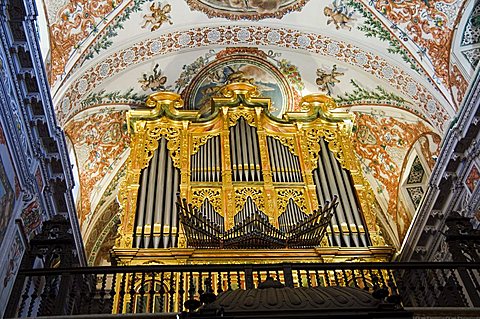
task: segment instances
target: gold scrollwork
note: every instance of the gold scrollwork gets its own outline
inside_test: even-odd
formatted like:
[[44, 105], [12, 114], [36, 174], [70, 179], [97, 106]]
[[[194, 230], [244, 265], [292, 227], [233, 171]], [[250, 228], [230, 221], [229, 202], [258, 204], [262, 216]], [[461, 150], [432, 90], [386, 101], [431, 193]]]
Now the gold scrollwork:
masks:
[[242, 210], [248, 197], [250, 197], [257, 206], [260, 211], [265, 212], [265, 202], [263, 193], [262, 188], [248, 187], [242, 187], [238, 188], [235, 188], [235, 214]]
[[273, 135], [269, 135], [272, 137], [280, 141], [281, 144], [287, 147], [292, 154], [298, 156], [298, 153], [295, 146], [295, 138], [292, 136]]
[[192, 155], [196, 154], [201, 146], [207, 143], [209, 139], [215, 136], [217, 136], [220, 134], [218, 133], [214, 134], [200, 135], [194, 135], [192, 138], [192, 151], [191, 155]]
[[235, 112], [233, 112], [229, 113], [229, 125], [230, 127], [235, 125], [240, 117], [244, 117], [245, 120], [249, 125], [254, 126], [255, 120], [255, 114], [253, 111], [244, 109], [246, 110], [235, 110]]
[[305, 197], [304, 190], [302, 189], [295, 189], [290, 188], [286, 189], [277, 189], [277, 207], [280, 215], [286, 211], [290, 199], [292, 199], [297, 206], [298, 206], [303, 213], [307, 213], [307, 205]]
[[191, 202], [194, 207], [200, 208], [206, 199], [208, 199], [210, 203], [213, 207], [216, 212], [223, 216], [222, 204], [221, 189], [203, 188], [199, 189], [192, 189], [192, 197]]

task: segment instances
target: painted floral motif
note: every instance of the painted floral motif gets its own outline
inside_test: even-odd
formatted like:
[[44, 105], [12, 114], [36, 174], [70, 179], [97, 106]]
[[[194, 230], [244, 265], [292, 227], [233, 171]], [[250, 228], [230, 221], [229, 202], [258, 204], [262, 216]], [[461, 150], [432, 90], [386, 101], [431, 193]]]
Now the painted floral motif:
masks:
[[111, 111], [107, 110], [102, 112], [87, 116], [83, 118], [74, 120], [68, 123], [65, 130], [75, 147], [79, 170], [82, 200], [79, 214], [81, 223], [90, 211], [91, 207], [91, 196], [97, 183], [102, 180], [105, 175], [112, 170], [119, 158], [126, 149], [129, 144], [129, 138], [125, 126], [125, 111]]
[[94, 55], [99, 53], [99, 52], [108, 48], [113, 44], [112, 38], [118, 35], [118, 30], [123, 28], [123, 24], [130, 19], [132, 13], [137, 12], [141, 10], [143, 4], [149, 0], [134, 0], [127, 7], [123, 9], [122, 13], [117, 16], [110, 22], [108, 26], [103, 29], [97, 36], [88, 49], [85, 54], [85, 60], [88, 60], [94, 57]]
[[135, 93], [133, 87], [124, 93], [118, 91], [108, 92], [104, 90], [97, 92], [91, 92], [81, 101], [81, 105], [86, 108], [100, 105], [113, 104], [124, 104], [132, 106], [133, 105], [144, 105], [147, 99], [148, 95]]
[[42, 221], [41, 213], [40, 213], [38, 201], [34, 201], [31, 203], [22, 211], [21, 216], [23, 223], [26, 235], [29, 236], [33, 231], [39, 227]]
[[365, 36], [370, 37], [375, 37], [379, 39], [388, 43], [389, 47], [387, 51], [393, 54], [399, 54], [406, 63], [408, 63], [413, 70], [420, 71], [420, 69], [415, 61], [411, 55], [398, 39], [393, 36], [389, 30], [385, 28], [383, 24], [369, 11], [365, 5], [360, 2], [352, 0], [348, 0], [342, 7], [352, 7], [363, 16], [364, 20], [363, 24], [357, 27], [359, 30], [365, 33]]
[[99, 256], [99, 252], [106, 244], [108, 248], [102, 250], [102, 257], [108, 258], [109, 256], [108, 251], [112, 248], [116, 238], [118, 235], [117, 229], [120, 221], [118, 213], [120, 209], [118, 202], [114, 200], [109, 203], [109, 205], [102, 211], [97, 213], [101, 214], [99, 218], [96, 222], [95, 227], [86, 240], [85, 250], [88, 257], [88, 264], [93, 266]]
[[354, 88], [354, 90], [350, 93], [347, 92], [335, 98], [336, 103], [340, 105], [374, 104], [384, 104], [395, 105], [400, 106], [406, 104], [410, 104], [412, 103], [394, 93], [390, 92], [379, 86], [376, 86], [374, 90], [369, 90], [360, 86], [355, 80], [351, 79], [350, 81]]
[[50, 33], [52, 45], [51, 50], [51, 76], [54, 82], [57, 76], [63, 73], [67, 62], [73, 50], [78, 48], [79, 44], [93, 32], [98, 32], [98, 25], [105, 21], [107, 15], [114, 11], [121, 2], [121, 0], [117, 1], [81, 0], [68, 2], [67, 6], [60, 10], [59, 19], [51, 24], [50, 29]]
[[431, 171], [435, 164], [435, 162], [440, 152], [441, 137], [434, 133], [430, 133], [432, 134], [427, 134], [419, 138], [419, 141], [423, 157], [426, 161]]
[[[116, 52], [104, 59], [110, 64], [110, 71], [109, 76], [115, 75], [133, 63], [137, 64], [150, 59], [158, 55], [162, 55], [188, 48], [207, 46], [211, 43], [205, 35], [211, 32], [218, 32], [215, 42], [219, 45], [239, 45], [241, 41], [238, 37], [241, 30], [246, 30], [252, 35], [250, 44], [259, 46], [268, 45], [272, 39], [279, 39], [276, 44], [279, 47], [298, 49], [319, 55], [333, 56], [339, 60], [354, 65], [358, 65], [357, 57], [362, 57], [364, 62], [362, 66], [363, 70], [374, 75], [379, 78], [383, 78], [382, 67], [389, 66], [387, 62], [378, 56], [361, 50], [353, 45], [335, 41], [320, 34], [299, 32], [298, 30], [257, 26], [241, 27], [235, 26], [227, 27], [209, 27], [192, 29], [185, 31], [163, 34], [158, 37], [140, 42], [127, 49]], [[445, 122], [451, 118], [438, 101], [436, 105], [440, 106], [434, 114], [429, 114], [426, 101], [434, 99], [427, 89], [414, 81], [410, 76], [395, 66], [390, 66], [393, 73], [387, 81], [395, 88], [410, 96], [415, 103], [411, 105], [404, 105], [403, 108], [429, 120], [439, 131], [443, 131]], [[86, 108], [78, 103], [82, 96], [77, 89], [79, 82], [84, 81], [87, 85], [86, 92], [91, 91], [104, 80], [99, 74], [101, 62], [84, 71], [82, 76], [72, 83], [72, 88], [66, 94], [70, 101], [70, 109], [66, 112], [57, 107], [57, 115], [60, 122], [64, 123], [77, 113]], [[134, 51], [135, 56], [131, 63], [126, 63], [123, 58], [123, 54], [128, 50]], [[300, 36], [307, 37], [311, 40], [309, 46], [303, 47], [296, 41]], [[187, 44], [181, 44], [177, 41], [185, 32], [193, 40]], [[149, 49], [154, 45], [163, 49], [155, 52]], [[413, 92], [412, 85], [416, 87], [415, 94], [411, 95], [409, 92]]]
[[[398, 225], [399, 219], [402, 219], [401, 223], [408, 226], [410, 222], [410, 218], [408, 214], [404, 213], [400, 214], [397, 210], [398, 190], [403, 163], [408, 151], [421, 135], [431, 131], [423, 122], [409, 123], [392, 117], [388, 117], [381, 114], [372, 112], [372, 114], [357, 114], [355, 132], [353, 139], [356, 153], [361, 161], [363, 170], [365, 175], [373, 177], [376, 181], [377, 185], [371, 185], [378, 199], [387, 205], [386, 210]], [[398, 229], [398, 233], [401, 234], [403, 230]]]
[[451, 72], [450, 77], [451, 92], [454, 99], [457, 104], [457, 108], [461, 105], [463, 98], [464, 97], [468, 87], [468, 83], [465, 79], [456, 65], [453, 65]]
[[398, 1], [380, 1], [376, 0], [371, 2], [371, 6], [380, 14], [386, 18], [393, 24], [393, 28], [399, 30], [413, 41], [421, 50], [423, 55], [430, 60], [434, 68], [437, 76], [443, 83], [448, 85], [449, 81], [448, 75], [450, 46], [453, 35], [453, 24], [450, 20], [450, 16], [445, 12], [445, 8], [436, 4], [443, 3], [449, 5], [455, 5], [455, 11], [460, 10], [461, 4], [465, 1], [461, 0], [428, 1], [422, 0], [416, 0], [412, 2]]
[[268, 18], [280, 18], [286, 14], [293, 11], [300, 10], [308, 0], [226, 0], [187, 0], [187, 4], [194, 10], [198, 10], [204, 12], [210, 17], [221, 17], [233, 20], [245, 19], [252, 20], [258, 20]]

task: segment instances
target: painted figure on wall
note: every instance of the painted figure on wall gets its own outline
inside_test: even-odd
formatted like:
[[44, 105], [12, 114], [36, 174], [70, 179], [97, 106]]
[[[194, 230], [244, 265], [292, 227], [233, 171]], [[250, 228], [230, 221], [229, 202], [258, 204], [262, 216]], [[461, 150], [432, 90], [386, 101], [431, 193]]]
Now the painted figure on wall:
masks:
[[173, 22], [169, 14], [171, 11], [171, 4], [166, 4], [162, 6], [162, 3], [153, 2], [150, 7], [150, 14], [146, 14], [143, 16], [145, 21], [141, 28], [146, 28], [150, 23], [151, 27], [150, 29], [152, 32], [159, 29], [163, 24], [167, 22], [171, 25]]

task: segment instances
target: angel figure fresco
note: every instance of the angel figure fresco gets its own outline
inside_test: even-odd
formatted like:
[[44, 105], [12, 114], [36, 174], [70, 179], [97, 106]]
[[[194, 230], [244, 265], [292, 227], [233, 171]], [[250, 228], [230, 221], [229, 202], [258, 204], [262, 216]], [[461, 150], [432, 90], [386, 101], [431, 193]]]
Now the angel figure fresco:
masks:
[[145, 22], [142, 26], [142, 28], [146, 28], [148, 24], [152, 25], [150, 29], [152, 32], [158, 30], [166, 21], [171, 25], [173, 23], [169, 14], [171, 11], [171, 5], [169, 4], [162, 5], [160, 2], [153, 2], [150, 6], [150, 14], [146, 14], [142, 17], [145, 19]]
[[333, 22], [337, 30], [341, 28], [347, 28], [350, 32], [351, 26], [347, 24], [352, 21], [352, 16], [354, 12], [353, 10], [349, 11], [347, 5], [343, 4], [341, 0], [339, 1], [335, 0], [332, 5], [332, 7], [328, 6], [324, 7], [324, 14], [327, 18], [327, 25]]
[[327, 71], [323, 69], [317, 69], [317, 76], [316, 83], [318, 86], [319, 90], [323, 91], [327, 91], [328, 95], [332, 95], [332, 90], [336, 83], [340, 83], [339, 77], [344, 75], [344, 72], [338, 72], [336, 64], [334, 64], [331, 71]]
[[140, 83], [141, 87], [146, 92], [149, 88], [153, 91], [164, 91], [166, 90], [165, 83], [167, 82], [167, 78], [164, 74], [163, 76], [161, 69], [159, 69], [159, 64], [156, 64], [153, 70], [153, 74], [147, 75], [147, 73], [143, 73], [143, 79], [139, 80], [138, 82]]

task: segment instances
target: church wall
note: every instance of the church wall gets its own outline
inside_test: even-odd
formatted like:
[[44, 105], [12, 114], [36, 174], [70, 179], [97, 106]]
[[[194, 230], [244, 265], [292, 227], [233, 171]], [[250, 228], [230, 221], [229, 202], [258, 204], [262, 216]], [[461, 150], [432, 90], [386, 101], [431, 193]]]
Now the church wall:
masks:
[[5, 311], [15, 278], [30, 240], [40, 231], [42, 222], [51, 219], [54, 215], [60, 214], [71, 220], [72, 230], [78, 246], [76, 248], [81, 264], [85, 264], [83, 247], [78, 228], [74, 203], [72, 194], [73, 180], [64, 136], [62, 131], [57, 126], [53, 111], [53, 107], [38, 42], [35, 23], [36, 9], [32, 1], [8, 1], [1, 7], [0, 20], [0, 266], [0, 318]]

